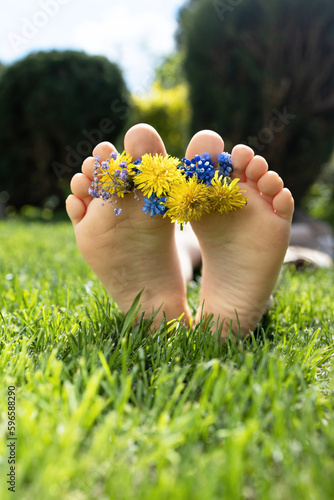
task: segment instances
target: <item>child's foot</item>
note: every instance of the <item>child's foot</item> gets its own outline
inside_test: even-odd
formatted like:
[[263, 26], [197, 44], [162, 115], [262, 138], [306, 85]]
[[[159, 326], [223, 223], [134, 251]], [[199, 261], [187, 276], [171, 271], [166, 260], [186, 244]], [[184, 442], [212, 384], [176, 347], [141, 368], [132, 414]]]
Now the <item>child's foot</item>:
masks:
[[[201, 297], [201, 305], [197, 314], [196, 321], [200, 319], [204, 300], [203, 313], [214, 314], [215, 320], [220, 319], [220, 325], [224, 321], [221, 337], [226, 337], [231, 319], [233, 325], [232, 330], [234, 334], [238, 333], [240, 324], [240, 333], [244, 336], [255, 329], [263, 314], [278, 277], [289, 242], [292, 216], [294, 208], [294, 202], [290, 191], [283, 187], [283, 180], [274, 172], [268, 172], [268, 166], [264, 158], [255, 155], [248, 146], [238, 145], [232, 151], [232, 163], [235, 169], [231, 177], [240, 179], [240, 188], [246, 191], [245, 196], [250, 200], [244, 209], [225, 215], [216, 213], [205, 215], [201, 221], [191, 223], [201, 247], [203, 263]], [[219, 135], [210, 131], [202, 131], [195, 135], [188, 146], [186, 157], [190, 159], [196, 155], [207, 152], [212, 154], [216, 163], [218, 154], [224, 151], [224, 143]]]
[[[141, 297], [142, 310], [148, 317], [163, 304], [155, 321], [156, 325], [160, 324], [164, 312], [168, 321], [184, 315], [185, 322], [189, 320], [190, 315], [187, 302], [185, 282], [182, 275], [175, 242], [175, 225], [161, 216], [150, 217], [142, 211], [143, 199], [139, 202], [135, 200], [133, 194], [126, 195], [123, 199], [119, 198], [117, 207], [122, 209], [121, 215], [116, 216], [113, 212], [115, 206], [106, 202], [103, 207], [101, 199], [93, 199], [87, 194], [93, 178], [94, 158], [90, 157], [85, 160], [82, 167], [82, 174], [77, 174], [72, 178], [71, 186], [73, 194], [68, 197], [66, 205], [68, 214], [73, 223], [78, 246], [83, 256], [110, 295], [124, 312], [128, 310], [137, 294], [143, 289]], [[125, 136], [125, 150], [135, 160], [146, 153], [159, 153], [166, 155], [165, 147], [158, 133], [150, 126], [142, 124], [131, 128]], [[101, 161], [106, 160], [115, 149], [111, 143], [100, 143], [92, 153], [101, 157]]]

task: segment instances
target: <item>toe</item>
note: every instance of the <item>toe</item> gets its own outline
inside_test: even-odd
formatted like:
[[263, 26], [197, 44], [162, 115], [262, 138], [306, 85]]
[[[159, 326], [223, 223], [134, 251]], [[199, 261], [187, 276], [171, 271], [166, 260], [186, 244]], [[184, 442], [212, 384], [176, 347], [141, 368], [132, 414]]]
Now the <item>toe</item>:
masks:
[[233, 148], [231, 155], [231, 159], [233, 167], [233, 173], [230, 177], [240, 179], [241, 182], [244, 182], [246, 179], [245, 171], [248, 165], [252, 160], [254, 156], [254, 151], [249, 147], [245, 145], [238, 145]]
[[89, 189], [91, 185], [91, 179], [89, 179], [86, 175], [78, 173], [72, 178], [71, 183], [71, 190], [72, 192], [76, 197], [81, 199], [84, 203], [86, 207], [87, 207], [89, 203], [92, 199], [88, 192]]
[[253, 184], [251, 183], [257, 184], [259, 180], [264, 174], [268, 172], [268, 165], [266, 161], [263, 157], [259, 156], [255, 156], [250, 162], [247, 167], [245, 171], [246, 176], [247, 180], [248, 183]]
[[66, 207], [67, 213], [72, 222], [74, 226], [78, 224], [83, 218], [86, 212], [86, 207], [84, 202], [76, 196], [75, 195], [71, 195], [67, 198], [66, 203]]
[[224, 151], [224, 142], [220, 135], [213, 131], [209, 130], [204, 130], [195, 134], [191, 140], [189, 144], [186, 152], [185, 157], [191, 160], [198, 154], [209, 153], [213, 156], [213, 160], [216, 164], [218, 155]]
[[93, 157], [89, 157], [85, 159], [82, 165], [82, 169], [81, 169], [84, 175], [92, 181], [93, 179], [93, 174], [95, 167], [95, 160]]
[[258, 182], [258, 188], [261, 193], [268, 199], [273, 197], [283, 189], [284, 185], [282, 180], [276, 172], [270, 171], [261, 176]]
[[[93, 173], [95, 169], [95, 160], [94, 156], [99, 156], [101, 161], [107, 160], [112, 152], [116, 151], [115, 147], [110, 142], [102, 142], [95, 147], [93, 151], [93, 156], [85, 159], [82, 165], [82, 174], [79, 173], [74, 176], [71, 181], [71, 190], [74, 196], [73, 198], [69, 197], [66, 203], [66, 207], [68, 208], [68, 214], [72, 221], [79, 219], [80, 220], [84, 215], [89, 204], [92, 200], [91, 196], [88, 193], [93, 177]], [[83, 214], [81, 215], [82, 210], [81, 206], [83, 203]], [[78, 219], [76, 213], [80, 213]], [[73, 220], [72, 218], [72, 213], [74, 213]]]
[[288, 220], [292, 220], [294, 209], [294, 200], [290, 191], [286, 188], [283, 188], [273, 199], [273, 207], [277, 214], [284, 218]]
[[[107, 160], [112, 152], [116, 151], [116, 149], [111, 143], [107, 142], [102, 142], [95, 147], [93, 151], [93, 156], [99, 156], [101, 161]], [[95, 167], [95, 157], [89, 157], [84, 160], [82, 167], [82, 171], [92, 182], [93, 178], [93, 174]]]
[[124, 144], [126, 153], [131, 155], [134, 161], [142, 156], [147, 153], [156, 153], [161, 155], [166, 156], [166, 150], [163, 142], [160, 136], [156, 130], [152, 126], [145, 124], [137, 124], [129, 129], [125, 136], [124, 140]]
[[101, 161], [103, 161], [107, 160], [112, 152], [116, 151], [116, 148], [109, 142], [106, 141], [99, 144], [94, 148], [93, 152], [93, 156], [99, 156]]

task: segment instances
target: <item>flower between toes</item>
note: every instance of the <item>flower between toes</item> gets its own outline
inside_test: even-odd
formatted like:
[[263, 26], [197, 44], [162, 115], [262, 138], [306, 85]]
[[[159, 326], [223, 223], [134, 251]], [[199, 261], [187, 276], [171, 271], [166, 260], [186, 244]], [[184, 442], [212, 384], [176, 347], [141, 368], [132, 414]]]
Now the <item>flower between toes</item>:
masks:
[[142, 209], [146, 215], [150, 213], [150, 217], [153, 217], [155, 215], [163, 215], [165, 214], [167, 210], [166, 206], [162, 205], [167, 201], [167, 198], [165, 197], [158, 198], [154, 192], [150, 197], [151, 198], [144, 198], [144, 202], [145, 202], [142, 208]]

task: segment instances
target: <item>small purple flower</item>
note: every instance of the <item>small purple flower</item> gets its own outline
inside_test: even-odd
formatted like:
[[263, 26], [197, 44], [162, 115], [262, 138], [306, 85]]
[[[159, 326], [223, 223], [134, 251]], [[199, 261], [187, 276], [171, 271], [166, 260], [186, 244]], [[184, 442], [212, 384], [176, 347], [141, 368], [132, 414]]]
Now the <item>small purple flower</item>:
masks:
[[114, 160], [116, 160], [118, 156], [118, 154], [115, 150], [115, 152], [113, 152], [110, 154], [110, 158]]
[[99, 195], [98, 189], [97, 191], [94, 187], [94, 190], [91, 186], [88, 190], [89, 195], [93, 197], [91, 198], [99, 198], [100, 194]]
[[110, 192], [104, 191], [101, 195], [102, 200], [105, 201], [109, 200], [111, 197], [111, 196]]
[[99, 173], [100, 167], [100, 161], [99, 163], [100, 157], [96, 156], [95, 158], [94, 156], [94, 170], [93, 175], [95, 176]]
[[113, 211], [116, 216], [118, 216], [122, 213], [122, 209], [118, 208], [115, 208], [114, 211]]
[[116, 177], [116, 178], [120, 176], [121, 172], [121, 170], [120, 169], [116, 169], [114, 173], [114, 177]]
[[125, 182], [127, 180], [128, 176], [128, 172], [127, 170], [123, 170], [120, 174], [120, 177], [121, 181]]

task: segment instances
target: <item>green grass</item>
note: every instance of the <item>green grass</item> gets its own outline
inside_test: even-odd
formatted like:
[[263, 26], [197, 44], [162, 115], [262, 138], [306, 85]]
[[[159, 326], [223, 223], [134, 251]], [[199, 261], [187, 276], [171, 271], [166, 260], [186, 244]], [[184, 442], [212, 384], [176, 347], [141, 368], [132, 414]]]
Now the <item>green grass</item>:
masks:
[[[257, 333], [249, 340], [223, 343], [200, 326], [191, 330], [163, 324], [154, 338], [148, 338], [151, 321], [146, 319], [133, 327], [134, 308], [124, 317], [110, 301], [78, 253], [70, 225], [66, 223], [48, 224], [13, 222], [0, 223], [1, 334], [0, 369], [1, 390], [0, 407], [0, 498], [27, 500], [187, 499], [308, 500], [334, 498], [334, 416], [333, 271], [305, 269], [302, 273], [285, 268], [273, 308]], [[16, 386], [16, 494], [7, 491], [6, 476], [9, 472], [7, 440], [7, 386]], [[199, 284], [188, 287], [191, 304], [195, 308]]]

